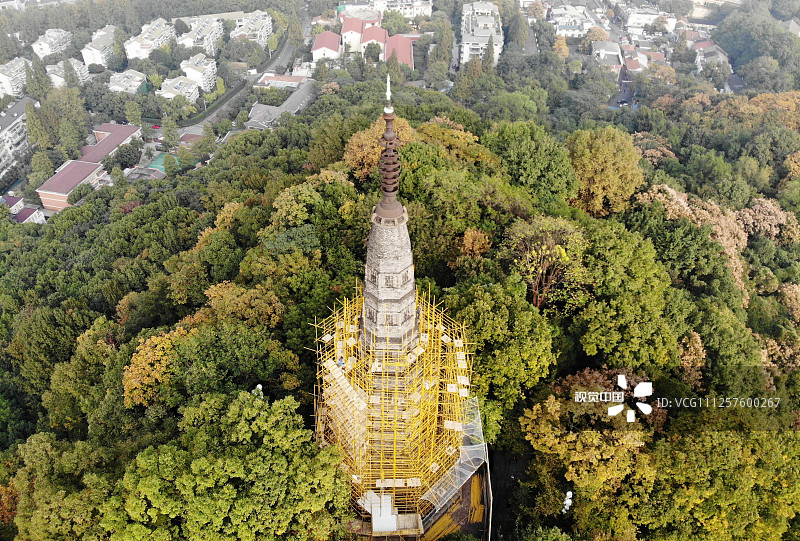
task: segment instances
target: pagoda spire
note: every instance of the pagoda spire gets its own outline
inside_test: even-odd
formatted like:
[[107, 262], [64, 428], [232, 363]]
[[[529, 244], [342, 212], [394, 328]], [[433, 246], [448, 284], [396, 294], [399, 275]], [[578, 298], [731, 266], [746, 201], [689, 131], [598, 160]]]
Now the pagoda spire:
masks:
[[401, 170], [400, 160], [396, 149], [399, 141], [394, 130], [394, 124], [395, 116], [391, 101], [390, 77], [387, 73], [387, 86], [386, 93], [387, 103], [384, 111], [383, 118], [386, 124], [386, 129], [380, 141], [381, 146], [385, 149], [380, 153], [379, 166], [382, 198], [376, 209], [376, 214], [382, 218], [396, 218], [402, 215], [403, 207], [397, 200]]

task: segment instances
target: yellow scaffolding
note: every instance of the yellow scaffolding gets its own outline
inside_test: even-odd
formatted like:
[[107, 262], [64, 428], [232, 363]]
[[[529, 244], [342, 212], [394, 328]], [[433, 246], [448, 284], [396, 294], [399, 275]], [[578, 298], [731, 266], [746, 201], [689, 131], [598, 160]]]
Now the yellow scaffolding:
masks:
[[[345, 457], [343, 466], [351, 479], [353, 509], [362, 516], [361, 533], [371, 535], [370, 520], [374, 510], [384, 501], [390, 501], [393, 507], [389, 512], [397, 516], [397, 529], [391, 535], [416, 537], [423, 533], [422, 518], [435, 509], [428, 493], [443, 493], [451, 476], [454, 483], [460, 482], [451, 472], [461, 455], [463, 444], [468, 437], [465, 432], [467, 406], [470, 396], [471, 355], [464, 339], [464, 327], [445, 315], [427, 296], [416, 293], [417, 328], [408, 343], [402, 343], [399, 349], [375, 348], [373, 344], [366, 344], [360, 322], [364, 300], [360, 290], [354, 299], [345, 299], [329, 317], [317, 323], [318, 393], [316, 400], [316, 434], [322, 445], [339, 445]], [[391, 500], [381, 500], [385, 495], [391, 495]]]

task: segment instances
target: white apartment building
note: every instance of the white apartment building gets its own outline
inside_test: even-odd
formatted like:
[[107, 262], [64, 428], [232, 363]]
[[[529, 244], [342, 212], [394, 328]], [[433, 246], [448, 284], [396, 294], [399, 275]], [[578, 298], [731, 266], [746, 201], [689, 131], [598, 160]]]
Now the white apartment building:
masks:
[[[54, 87], [58, 88], [65, 84], [65, 69], [64, 62], [52, 65], [47, 65], [46, 70], [49, 77], [52, 82]], [[74, 58], [70, 58], [69, 61], [76, 73], [80, 84], [83, 85], [89, 78], [88, 69], [85, 64]]]
[[387, 11], [398, 11], [407, 19], [412, 19], [419, 15], [426, 17], [430, 17], [432, 13], [432, 0], [370, 0], [370, 7], [379, 10], [383, 13]]
[[230, 32], [230, 39], [247, 39], [256, 42], [262, 47], [267, 47], [269, 37], [272, 33], [272, 18], [268, 13], [261, 11], [253, 11], [255, 12], [245, 14], [240, 18], [236, 20], [237, 27]]
[[563, 5], [551, 8], [549, 15], [549, 20], [555, 27], [556, 34], [565, 37], [581, 37], [585, 36], [589, 29], [598, 25], [591, 17], [584, 6]]
[[214, 58], [207, 58], [203, 53], [198, 54], [180, 63], [181, 69], [186, 75], [186, 77], [196, 83], [205, 92], [210, 92], [215, 88], [216, 84], [217, 67]]
[[51, 54], [63, 52], [70, 45], [72, 38], [72, 33], [61, 29], [47, 29], [44, 35], [40, 37], [37, 41], [32, 44], [32, 48], [39, 58], [43, 58]]
[[135, 94], [146, 79], [145, 74], [132, 69], [128, 69], [121, 73], [113, 73], [108, 84], [109, 90], [113, 92], [124, 92], [130, 94]]
[[84, 63], [88, 66], [91, 64], [98, 64], [107, 67], [107, 63], [113, 52], [114, 35], [116, 27], [112, 25], [108, 25], [94, 32], [92, 37], [92, 41], [85, 46], [81, 51]]
[[490, 40], [493, 42], [494, 54], [494, 63], [496, 64], [503, 49], [504, 41], [501, 25], [499, 10], [496, 5], [486, 2], [476, 2], [463, 5], [461, 30], [462, 40], [460, 51], [460, 62], [462, 66], [474, 57], [483, 58]]
[[143, 26], [142, 31], [139, 35], [129, 39], [123, 44], [128, 58], [146, 59], [152, 51], [156, 50], [175, 36], [174, 26], [163, 19], [159, 18]]
[[156, 91], [156, 95], [163, 97], [166, 99], [171, 100], [180, 95], [185, 96], [190, 103], [194, 103], [199, 98], [199, 85], [187, 77], [182, 76], [171, 79], [167, 79], [163, 81], [161, 89]]
[[0, 65], [0, 96], [9, 95], [21, 97], [23, 93], [23, 88], [27, 81], [25, 65], [32, 66], [32, 62], [22, 57], [18, 57], [4, 65]]
[[190, 31], [184, 34], [177, 39], [178, 44], [182, 45], [188, 48], [197, 47], [201, 48], [210, 56], [214, 56], [217, 50], [218, 44], [223, 32], [223, 23], [219, 19], [207, 17], [195, 17], [190, 20]]
[[0, 11], [9, 9], [13, 9], [24, 10], [25, 6], [25, 0], [0, 0]]
[[27, 102], [39, 104], [29, 98], [25, 98], [11, 104], [6, 108], [0, 111], [0, 178], [4, 175], [8, 169], [16, 163], [17, 156], [28, 148], [26, 125], [25, 108]]

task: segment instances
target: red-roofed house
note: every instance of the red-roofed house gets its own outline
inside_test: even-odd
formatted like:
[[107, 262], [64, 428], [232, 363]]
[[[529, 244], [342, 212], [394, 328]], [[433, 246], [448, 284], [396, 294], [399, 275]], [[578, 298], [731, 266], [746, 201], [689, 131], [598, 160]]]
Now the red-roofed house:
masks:
[[381, 59], [384, 59], [383, 56], [385, 49], [386, 42], [388, 38], [388, 32], [384, 29], [378, 26], [372, 26], [364, 30], [360, 37], [359, 53], [363, 54], [370, 43], [376, 43], [380, 46], [381, 52]]
[[354, 52], [359, 50], [359, 46], [361, 39], [361, 35], [364, 29], [364, 22], [360, 19], [349, 17], [344, 17], [341, 31], [342, 45], [344, 51]]
[[695, 43], [694, 45], [694, 49], [697, 50], [706, 49], [704, 48], [710, 47], [714, 45], [714, 42], [710, 40], [703, 40], [705, 41], [700, 41]]
[[666, 62], [666, 58], [664, 52], [644, 51], [643, 50], [643, 54], [647, 56], [650, 61], [657, 62]]
[[19, 212], [24, 206], [24, 202], [22, 198], [7, 195], [0, 197], [0, 202], [8, 206], [11, 214], [15, 214]]
[[69, 206], [67, 199], [69, 195], [78, 185], [88, 183], [94, 185], [102, 172], [102, 164], [76, 160], [71, 160], [66, 162], [57, 170], [55, 174], [36, 190], [45, 209], [59, 211]]
[[81, 161], [99, 163], [104, 157], [114, 154], [119, 146], [130, 142], [134, 136], [140, 135], [141, 131], [139, 127], [132, 125], [127, 125], [104, 123], [94, 129], [94, 134], [97, 140], [97, 144], [81, 147], [82, 156]]
[[625, 58], [625, 69], [628, 74], [641, 72], [643, 69], [638, 59], [634, 58]]
[[388, 38], [385, 51], [385, 57], [387, 61], [391, 58], [393, 54], [396, 54], [399, 62], [407, 65], [414, 69], [414, 65], [412, 40], [406, 37], [400, 35], [396, 35]]
[[38, 208], [24, 208], [19, 212], [12, 218], [18, 223], [22, 224], [27, 223], [32, 223], [43, 224], [46, 222], [43, 212]]
[[317, 61], [323, 58], [331, 58], [335, 59], [340, 57], [341, 53], [341, 36], [330, 31], [326, 31], [318, 34], [311, 50], [313, 61]]

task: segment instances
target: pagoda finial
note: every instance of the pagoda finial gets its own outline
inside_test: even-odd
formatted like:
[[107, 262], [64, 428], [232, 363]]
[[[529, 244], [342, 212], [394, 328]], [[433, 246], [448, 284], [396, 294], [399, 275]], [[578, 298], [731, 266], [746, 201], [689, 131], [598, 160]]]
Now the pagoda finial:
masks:
[[396, 198], [401, 170], [399, 155], [396, 149], [398, 142], [394, 127], [395, 116], [391, 101], [390, 79], [387, 73], [387, 88], [386, 92], [387, 104], [384, 110], [383, 118], [386, 124], [385, 132], [381, 138], [380, 143], [384, 148], [380, 156], [379, 165], [382, 199], [376, 209], [376, 214], [382, 218], [396, 218], [402, 215], [403, 208]]
[[387, 104], [385, 108], [384, 107], [384, 112], [387, 114], [393, 113], [393, 108], [391, 102], [390, 76], [387, 72], [386, 89], [386, 96]]

